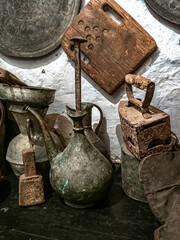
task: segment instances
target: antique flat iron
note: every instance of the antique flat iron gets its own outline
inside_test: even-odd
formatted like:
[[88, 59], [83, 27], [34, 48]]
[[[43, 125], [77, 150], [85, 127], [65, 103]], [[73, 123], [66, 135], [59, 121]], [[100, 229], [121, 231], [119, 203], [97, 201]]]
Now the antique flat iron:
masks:
[[[130, 151], [140, 160], [148, 155], [162, 151], [167, 151], [171, 150], [173, 146], [171, 138], [170, 118], [168, 114], [150, 105], [154, 92], [155, 85], [152, 81], [141, 76], [131, 74], [127, 74], [125, 78], [128, 101], [121, 101], [119, 105], [119, 112], [121, 123], [122, 133], [124, 141], [129, 151]], [[132, 85], [146, 92], [144, 102], [135, 98], [133, 94]]]

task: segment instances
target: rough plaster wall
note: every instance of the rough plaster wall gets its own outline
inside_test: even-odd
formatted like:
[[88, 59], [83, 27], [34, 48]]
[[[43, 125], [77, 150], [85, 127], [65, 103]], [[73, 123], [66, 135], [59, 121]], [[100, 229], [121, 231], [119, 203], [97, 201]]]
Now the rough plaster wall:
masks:
[[[180, 52], [180, 28], [163, 20], [147, 8], [144, 0], [115, 0], [119, 4], [139, 22], [155, 39], [159, 48], [157, 52], [139, 69], [138, 73], [150, 79], [156, 83], [156, 89], [152, 104], [171, 115], [171, 126], [173, 131], [180, 137]], [[18, 76], [21, 80], [30, 85], [47, 87], [56, 89], [56, 95], [54, 103], [49, 107], [49, 113], [53, 113], [56, 112], [65, 114], [65, 106], [66, 104], [74, 108], [74, 66], [60, 47], [57, 50], [47, 56], [40, 59], [25, 60], [10, 58], [0, 54], [0, 67], [8, 70]], [[127, 98], [123, 87], [110, 96], [98, 87], [87, 75], [83, 73], [82, 84], [83, 101], [88, 101], [96, 103], [102, 108], [105, 117], [100, 135], [109, 149], [110, 149], [112, 158], [118, 158], [120, 155], [120, 150], [121, 134], [119, 118], [117, 109], [119, 101]], [[94, 111], [94, 121], [98, 121], [98, 112]], [[85, 0], [82, 3], [82, 7], [89, 1]], [[45, 73], [41, 72], [44, 68]]]

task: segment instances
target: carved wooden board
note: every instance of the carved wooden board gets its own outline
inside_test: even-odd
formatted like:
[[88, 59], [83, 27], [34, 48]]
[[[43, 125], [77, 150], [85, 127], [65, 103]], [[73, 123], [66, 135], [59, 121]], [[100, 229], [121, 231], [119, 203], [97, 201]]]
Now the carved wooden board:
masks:
[[169, 21], [180, 25], [180, 0], [146, 0], [147, 4], [159, 15]]
[[7, 55], [19, 57], [25, 57], [29, 58], [42, 56], [50, 52], [60, 45], [62, 35], [66, 29], [72, 21], [74, 17], [78, 12], [80, 7], [81, 0], [1, 0], [0, 3], [0, 51]]
[[[120, 86], [124, 83], [124, 78], [126, 74], [134, 72], [139, 66], [150, 54], [156, 50], [157, 46], [154, 40], [132, 17], [113, 0], [90, 0], [88, 4], [84, 8], [75, 19], [63, 36], [61, 44], [63, 48], [69, 57], [74, 61], [74, 53], [72, 47], [72, 43], [70, 39], [78, 35], [86, 38], [88, 41], [81, 45], [81, 50], [87, 60], [82, 61], [82, 69], [103, 89], [108, 93], [111, 94]], [[109, 12], [113, 11], [121, 17], [122, 21], [120, 24], [114, 21], [107, 13], [107, 8]]]

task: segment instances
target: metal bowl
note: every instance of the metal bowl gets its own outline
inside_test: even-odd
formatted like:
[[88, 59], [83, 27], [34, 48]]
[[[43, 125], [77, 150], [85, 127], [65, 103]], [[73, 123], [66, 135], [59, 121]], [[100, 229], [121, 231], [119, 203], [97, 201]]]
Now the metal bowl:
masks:
[[53, 103], [55, 95], [55, 89], [42, 88], [38, 87], [22, 86], [12, 85], [4, 84], [0, 84], [0, 99], [14, 103], [19, 105], [26, 104], [32, 106], [47, 106], [52, 103]]

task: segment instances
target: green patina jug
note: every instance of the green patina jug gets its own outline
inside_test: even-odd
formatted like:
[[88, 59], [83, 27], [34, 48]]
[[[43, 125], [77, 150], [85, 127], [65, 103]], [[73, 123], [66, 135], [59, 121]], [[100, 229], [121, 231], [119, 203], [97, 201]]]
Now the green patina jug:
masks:
[[70, 142], [63, 152], [58, 151], [55, 143], [50, 134], [45, 122], [38, 113], [29, 107], [25, 109], [32, 113], [39, 123], [41, 127], [43, 136], [45, 143], [46, 148], [49, 158], [51, 164], [50, 173], [50, 182], [55, 191], [64, 199], [66, 204], [72, 207], [81, 208], [85, 208], [93, 206], [99, 202], [105, 195], [109, 189], [111, 185], [113, 176], [113, 169], [109, 161], [91, 144], [87, 138], [84, 133], [83, 120], [87, 113], [85, 109], [81, 111], [76, 111], [67, 107], [67, 113], [69, 117], [73, 120], [74, 124], [73, 131], [74, 129], [74, 135]]

